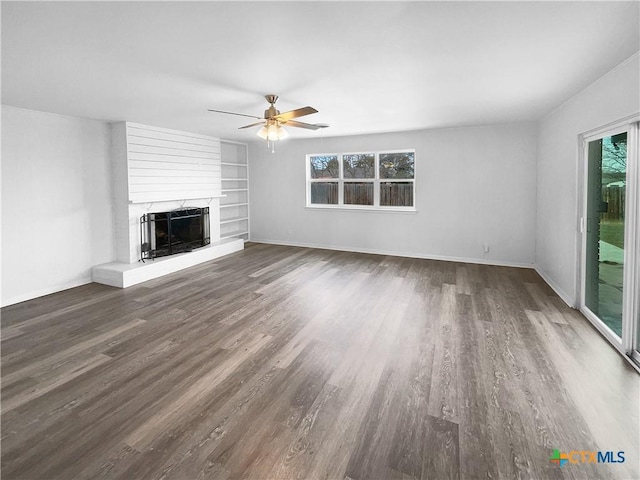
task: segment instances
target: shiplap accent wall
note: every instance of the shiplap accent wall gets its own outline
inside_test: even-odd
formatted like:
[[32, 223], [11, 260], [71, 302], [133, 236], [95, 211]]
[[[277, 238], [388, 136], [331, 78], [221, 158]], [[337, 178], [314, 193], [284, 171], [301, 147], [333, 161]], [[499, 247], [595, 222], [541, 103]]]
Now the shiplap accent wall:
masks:
[[219, 210], [219, 200], [221, 196], [221, 165], [220, 140], [214, 137], [127, 122], [112, 123], [112, 160], [116, 254], [117, 262], [136, 263], [140, 256], [140, 218], [144, 213], [168, 211], [183, 207], [210, 207], [210, 237], [212, 244], [220, 239]]
[[208, 198], [221, 196], [221, 185], [220, 142], [219, 138], [126, 122], [126, 133], [128, 171], [129, 201], [136, 203], [154, 202], [165, 200]]

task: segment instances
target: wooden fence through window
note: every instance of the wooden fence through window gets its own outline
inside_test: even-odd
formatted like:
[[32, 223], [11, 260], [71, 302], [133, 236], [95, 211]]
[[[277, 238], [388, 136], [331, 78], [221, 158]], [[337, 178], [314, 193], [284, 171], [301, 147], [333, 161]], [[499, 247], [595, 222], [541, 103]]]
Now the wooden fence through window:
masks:
[[[410, 207], [414, 206], [414, 186], [413, 182], [380, 182], [380, 206], [389, 206]], [[374, 184], [371, 182], [344, 182], [344, 198], [343, 200], [345, 205], [374, 205]], [[336, 182], [313, 182], [311, 185], [311, 204], [337, 205], [339, 198], [339, 184]]]
[[624, 220], [625, 214], [625, 206], [626, 188], [623, 186], [608, 186], [602, 188], [602, 194], [603, 202], [608, 203], [608, 207], [607, 212], [603, 213], [601, 217], [603, 220], [614, 221], [620, 221]]

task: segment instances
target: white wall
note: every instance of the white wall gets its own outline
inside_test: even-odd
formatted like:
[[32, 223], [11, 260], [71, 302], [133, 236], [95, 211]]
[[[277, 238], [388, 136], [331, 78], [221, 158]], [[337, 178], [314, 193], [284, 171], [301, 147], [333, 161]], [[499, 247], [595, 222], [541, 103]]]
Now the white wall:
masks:
[[114, 237], [113, 233], [109, 159], [110, 128], [104, 122], [45, 113], [2, 105], [2, 280], [1, 302], [6, 305], [47, 294], [91, 281], [91, 266], [114, 259]]
[[575, 306], [578, 283], [576, 274], [579, 264], [577, 245], [579, 230], [577, 205], [578, 185], [578, 136], [587, 131], [604, 125], [640, 111], [640, 69], [639, 54], [635, 55], [541, 120], [538, 138], [536, 264], [539, 272], [570, 305]]
[[[461, 128], [298, 140], [290, 139], [277, 143], [275, 155], [268, 152], [265, 141], [250, 144], [250, 191], [251, 239], [256, 241], [315, 246], [421, 257], [444, 258], [500, 264], [532, 265], [535, 259], [536, 127], [532, 124], [493, 126]], [[407, 148], [416, 150], [416, 213], [334, 210], [305, 208], [305, 155], [311, 153], [329, 153], [375, 151]], [[485, 242], [490, 245], [490, 252], [485, 254], [482, 247]]]

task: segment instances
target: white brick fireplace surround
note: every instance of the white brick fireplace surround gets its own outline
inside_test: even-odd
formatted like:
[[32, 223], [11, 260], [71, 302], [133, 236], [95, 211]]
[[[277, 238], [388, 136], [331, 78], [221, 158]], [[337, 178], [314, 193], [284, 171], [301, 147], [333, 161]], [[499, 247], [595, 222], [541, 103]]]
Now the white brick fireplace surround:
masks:
[[[112, 166], [116, 261], [92, 267], [93, 282], [124, 288], [155, 278], [243, 249], [244, 240], [233, 238], [220, 240], [219, 213], [219, 200], [221, 196], [221, 171], [220, 142], [218, 138], [126, 122], [112, 124]], [[204, 207], [209, 207], [210, 235], [210, 244], [194, 251], [140, 262], [140, 217], [146, 213], [164, 212], [184, 207]]]

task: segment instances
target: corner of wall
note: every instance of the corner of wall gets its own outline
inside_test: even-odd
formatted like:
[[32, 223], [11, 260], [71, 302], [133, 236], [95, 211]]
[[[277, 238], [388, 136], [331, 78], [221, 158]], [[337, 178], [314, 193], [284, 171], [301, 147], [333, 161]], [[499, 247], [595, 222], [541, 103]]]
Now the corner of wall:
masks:
[[107, 153], [109, 182], [108, 181], [109, 195], [111, 203], [111, 227], [112, 247], [111, 262], [117, 259], [117, 242], [116, 227], [115, 204], [115, 199], [114, 186], [115, 182], [114, 178], [113, 157], [113, 127], [111, 123], [106, 123], [106, 131], [105, 135], [108, 137], [105, 140]]
[[126, 142], [126, 122], [110, 123], [111, 140], [110, 145], [111, 177], [112, 187], [113, 217], [115, 244], [115, 260], [121, 262], [130, 263], [129, 232], [129, 222], [128, 193], [125, 189], [127, 185]]
[[545, 271], [536, 264], [534, 267], [535, 270], [540, 276], [568, 306], [575, 309], [579, 307], [578, 306], [575, 298], [564, 291]]

